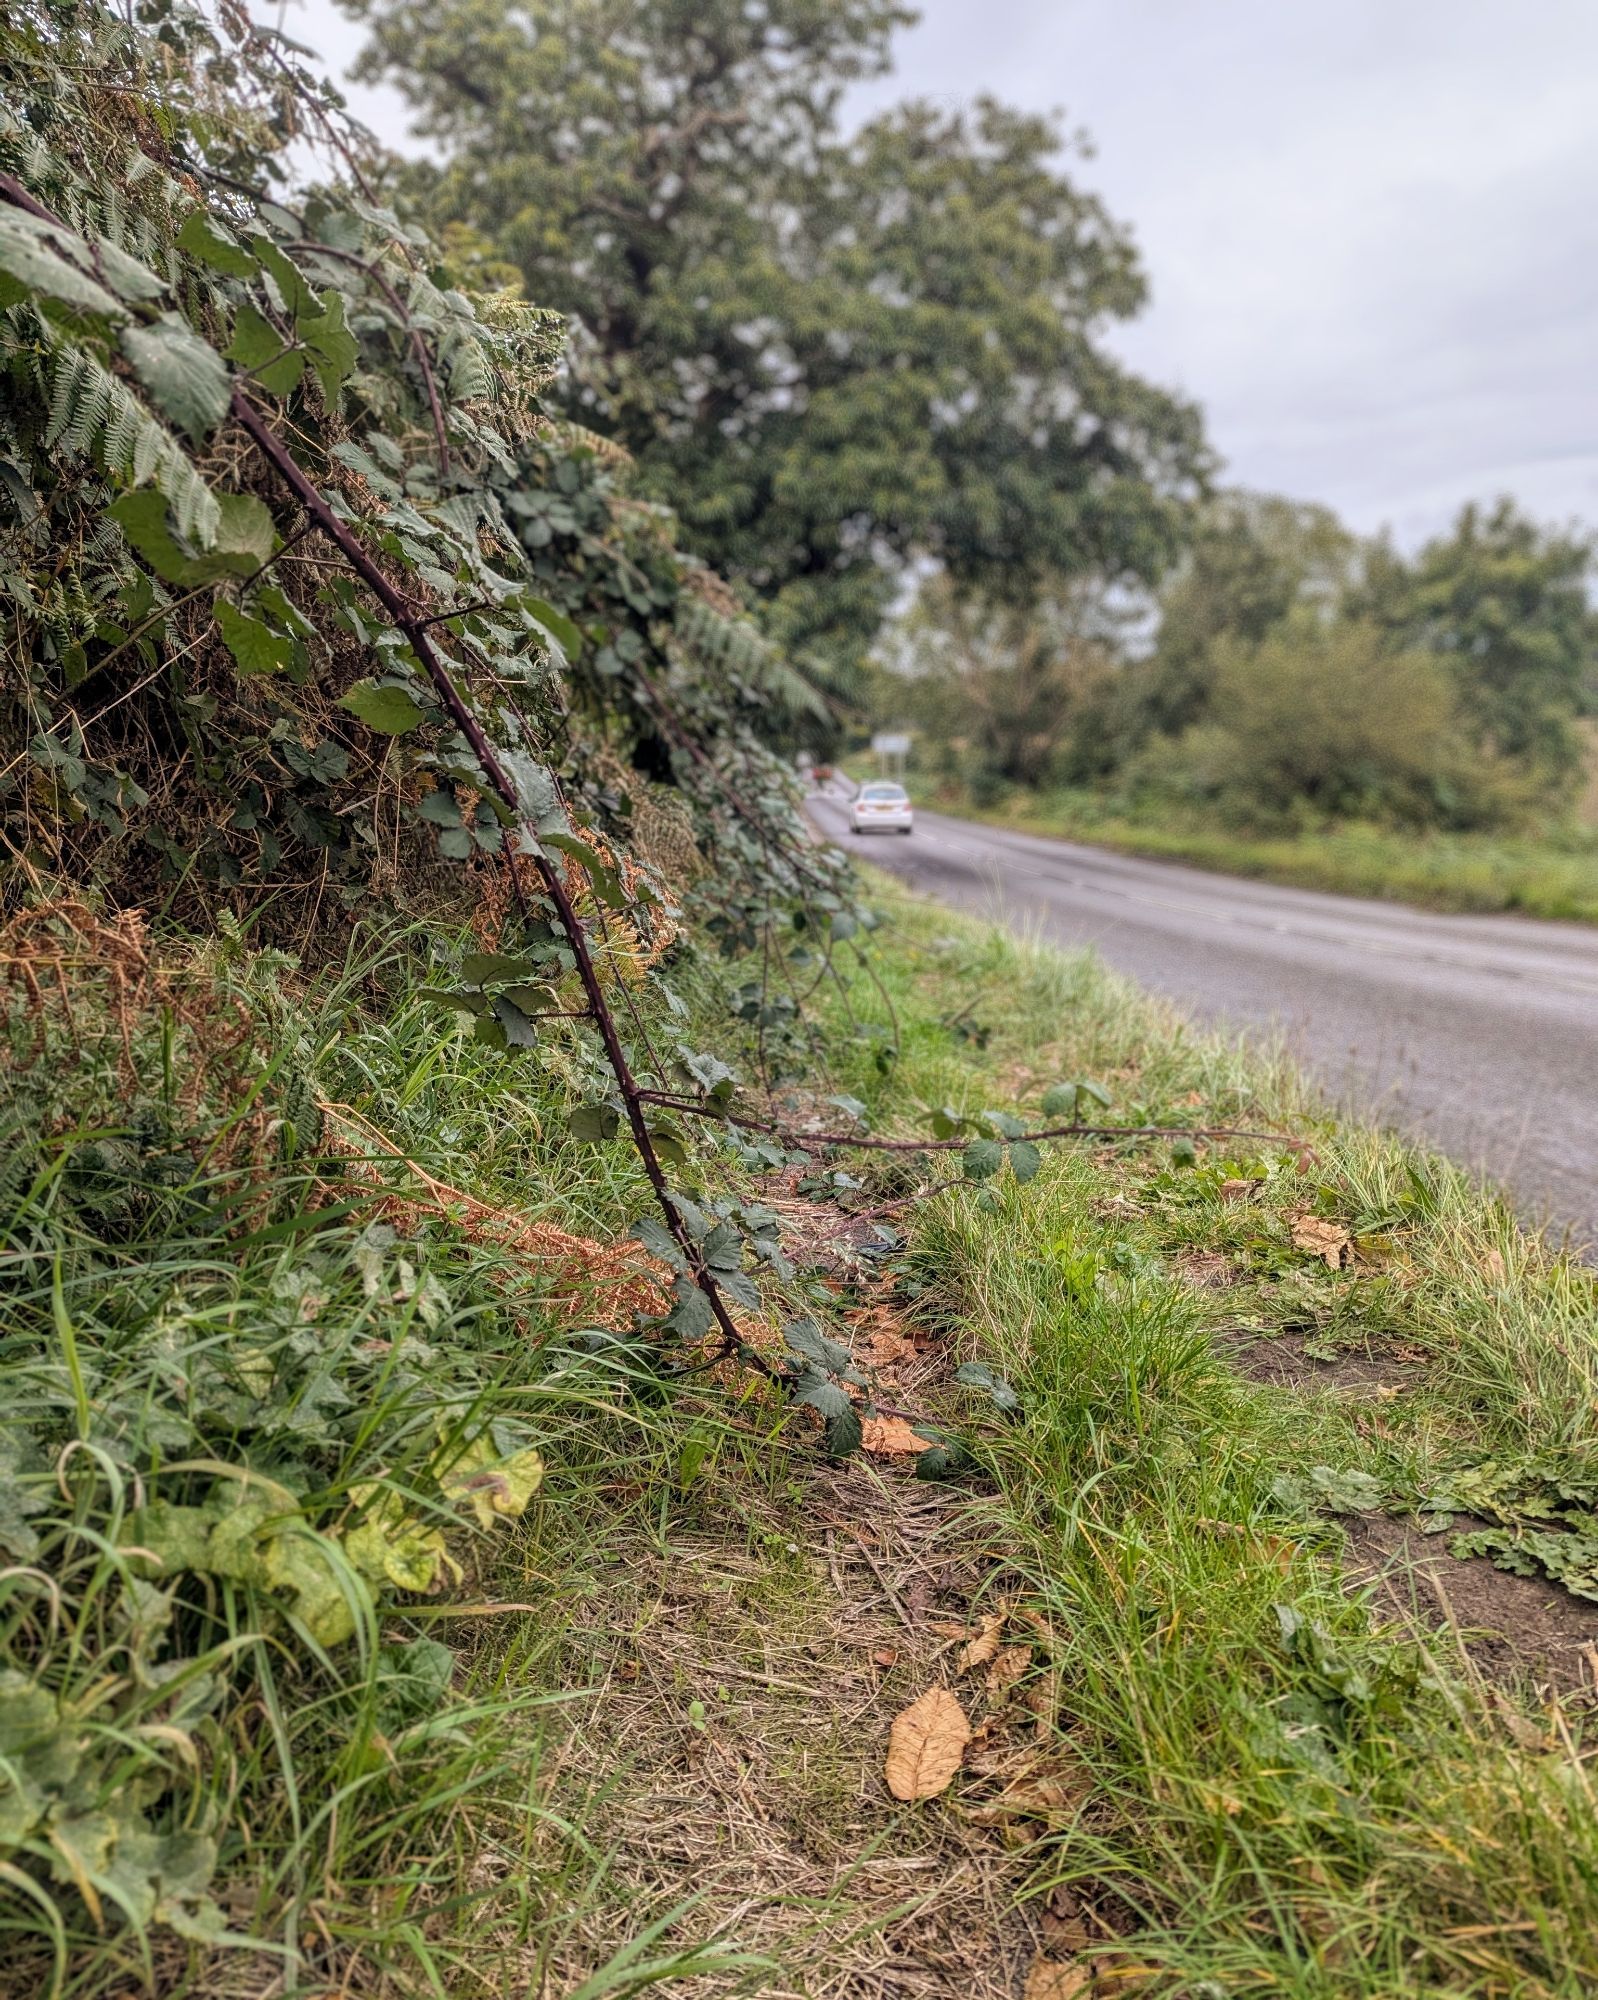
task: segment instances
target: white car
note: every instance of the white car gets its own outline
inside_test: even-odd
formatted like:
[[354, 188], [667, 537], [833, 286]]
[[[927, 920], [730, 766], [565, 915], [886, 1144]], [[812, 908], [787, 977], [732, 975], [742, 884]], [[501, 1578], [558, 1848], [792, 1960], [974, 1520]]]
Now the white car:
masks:
[[898, 783], [872, 782], [863, 785], [850, 803], [849, 812], [851, 832], [857, 835], [873, 831], [894, 832], [909, 835], [913, 828], [913, 811], [906, 791]]

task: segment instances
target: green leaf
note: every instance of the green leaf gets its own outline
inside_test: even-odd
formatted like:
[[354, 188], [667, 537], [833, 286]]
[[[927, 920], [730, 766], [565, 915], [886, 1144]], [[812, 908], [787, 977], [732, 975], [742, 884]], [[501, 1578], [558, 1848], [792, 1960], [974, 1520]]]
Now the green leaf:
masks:
[[583, 635], [575, 623], [541, 598], [529, 597], [522, 600], [523, 605], [535, 620], [554, 641], [562, 654], [568, 659], [574, 658], [582, 651]]
[[1025, 1183], [1034, 1178], [1041, 1168], [1042, 1156], [1037, 1144], [1023, 1139], [1012, 1141], [1009, 1147], [1009, 1158], [1013, 1174], [1018, 1182]]
[[231, 396], [231, 376], [222, 358], [209, 343], [197, 336], [179, 314], [165, 313], [154, 324], [126, 327], [121, 336], [122, 352], [164, 416], [198, 443], [209, 437], [227, 413]]
[[650, 1252], [677, 1271], [685, 1270], [684, 1256], [675, 1239], [662, 1221], [654, 1217], [643, 1217], [633, 1223], [630, 1234]]
[[384, 684], [368, 679], [356, 683], [340, 700], [338, 704], [370, 728], [380, 733], [397, 736], [410, 732], [419, 726], [425, 718], [425, 712], [404, 688], [393, 684]]
[[1083, 1097], [1088, 1098], [1108, 1109], [1112, 1101], [1110, 1094], [1096, 1083], [1085, 1079], [1075, 1079], [1058, 1083], [1050, 1087], [1043, 1096], [1041, 1108], [1046, 1117], [1062, 1116], [1074, 1120], [1080, 1111]]
[[252, 494], [222, 493], [216, 496], [219, 515], [219, 523], [206, 560], [231, 573], [250, 576], [270, 558], [276, 545], [276, 533], [271, 512], [262, 500]]
[[59, 229], [6, 204], [0, 211], [0, 308], [30, 296], [53, 299], [71, 307], [122, 321], [128, 316], [122, 303], [108, 290], [55, 247], [69, 248], [87, 264], [92, 260], [88, 245], [69, 231]]
[[293, 663], [295, 648], [294, 641], [240, 611], [226, 599], [219, 599], [215, 608], [220, 633], [240, 672], [247, 676], [282, 671]]
[[676, 1303], [665, 1324], [687, 1340], [700, 1339], [710, 1332], [716, 1323], [714, 1311], [709, 1298], [687, 1274], [681, 1274], [673, 1281]]
[[285, 253], [266, 236], [256, 235], [251, 238], [250, 248], [275, 284], [285, 311], [296, 320], [319, 311], [320, 302], [306, 277]]
[[793, 1352], [830, 1372], [843, 1374], [852, 1368], [853, 1358], [849, 1350], [824, 1334], [816, 1323], [807, 1317], [785, 1323], [783, 1330], [786, 1343]]
[[447, 1008], [470, 1017], [483, 1018], [488, 1014], [487, 1001], [479, 994], [425, 986], [415, 989], [416, 996], [430, 1005]]
[[233, 338], [225, 352], [226, 358], [239, 364], [271, 394], [280, 397], [288, 396], [297, 385], [306, 364], [306, 356], [303, 350], [286, 342], [282, 334], [253, 305], [241, 305], [235, 321]]
[[943, 1106], [932, 1111], [930, 1119], [931, 1129], [937, 1139], [948, 1139], [957, 1136], [966, 1122], [962, 1115], [952, 1107]]
[[1007, 1380], [982, 1362], [968, 1362], [957, 1368], [955, 1380], [963, 1385], [977, 1388], [985, 1392], [997, 1408], [1008, 1414], [1018, 1413], [1021, 1407], [1020, 1398]]
[[326, 402], [334, 407], [343, 387], [353, 373], [359, 357], [358, 343], [347, 328], [343, 298], [337, 291], [329, 290], [322, 294], [323, 309], [319, 314], [297, 316], [295, 329], [311, 350]]
[[507, 1045], [514, 1048], [533, 1048], [537, 1042], [537, 1032], [534, 1024], [505, 994], [496, 994], [490, 1003], [493, 1016], [504, 1031]]
[[196, 207], [186, 219], [176, 238], [178, 247], [224, 275], [244, 279], [253, 278], [259, 271], [258, 261], [215, 224], [205, 209]]
[[614, 1139], [620, 1128], [620, 1115], [612, 1104], [603, 1101], [573, 1107], [567, 1117], [568, 1128], [575, 1138], [590, 1143], [602, 1143]]
[[525, 980], [533, 976], [537, 969], [530, 960], [496, 954], [467, 954], [461, 961], [460, 975], [468, 984], [480, 986], [490, 983]]
[[1024, 1122], [1012, 1114], [1000, 1111], [988, 1110], [981, 1114], [982, 1122], [1001, 1137], [1007, 1140], [1013, 1140], [1021, 1137], [1025, 1129]]
[[185, 584], [203, 579], [197, 559], [181, 546], [173, 534], [168, 518], [167, 503], [162, 494], [151, 488], [121, 495], [105, 512], [119, 526], [128, 543], [163, 582]]
[[994, 1139], [983, 1138], [972, 1141], [962, 1152], [962, 1165], [965, 1178], [974, 1181], [984, 1180], [998, 1173], [1003, 1166], [1005, 1154], [1004, 1143]]

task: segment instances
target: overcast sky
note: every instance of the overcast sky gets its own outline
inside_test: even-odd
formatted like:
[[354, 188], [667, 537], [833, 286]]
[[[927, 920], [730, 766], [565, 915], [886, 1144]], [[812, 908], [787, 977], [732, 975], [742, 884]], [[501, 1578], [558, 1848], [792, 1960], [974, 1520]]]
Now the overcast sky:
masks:
[[[1151, 306], [1114, 344], [1143, 372], [1200, 400], [1231, 480], [1329, 503], [1362, 530], [1389, 523], [1407, 544], [1443, 525], [1463, 500], [1509, 492], [1542, 516], [1598, 518], [1598, 0], [923, 0], [922, 23], [902, 37], [896, 76], [869, 91], [864, 109], [913, 93], [958, 104], [983, 91], [1065, 116], [1092, 135], [1097, 155], [1074, 168], [1134, 230], [1152, 284]], [[359, 47], [359, 32], [319, 0], [288, 8], [287, 32], [319, 47], [337, 73]], [[404, 144], [404, 108], [389, 95], [352, 90], [354, 106], [391, 143]]]

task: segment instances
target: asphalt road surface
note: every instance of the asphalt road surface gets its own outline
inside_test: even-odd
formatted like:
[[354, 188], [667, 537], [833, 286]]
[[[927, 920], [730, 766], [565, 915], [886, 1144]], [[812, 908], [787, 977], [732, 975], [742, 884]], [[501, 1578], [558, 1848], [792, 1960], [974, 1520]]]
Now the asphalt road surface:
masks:
[[810, 801], [816, 823], [856, 854], [952, 904], [1019, 926], [1033, 925], [1061, 945], [1094, 945], [1109, 964], [1208, 1023], [1275, 1028], [1343, 1105], [1377, 1116], [1501, 1182], [1527, 1216], [1569, 1227], [1577, 1244], [1598, 1245], [1598, 928], [1506, 917], [1455, 916], [1239, 879], [918, 811], [914, 834], [849, 837], [844, 798], [827, 794]]

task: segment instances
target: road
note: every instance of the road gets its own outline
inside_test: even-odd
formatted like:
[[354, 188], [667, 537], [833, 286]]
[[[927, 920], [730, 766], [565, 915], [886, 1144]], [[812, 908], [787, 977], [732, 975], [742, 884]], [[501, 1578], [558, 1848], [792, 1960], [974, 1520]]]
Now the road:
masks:
[[848, 838], [843, 796], [812, 799], [816, 824], [856, 854], [952, 904], [1016, 925], [1034, 925], [1059, 944], [1095, 946], [1109, 964], [1209, 1024], [1275, 1028], [1343, 1105], [1382, 1119], [1502, 1183], [1528, 1217], [1571, 1228], [1576, 1243], [1598, 1244], [1598, 928], [1505, 917], [1457, 916], [1244, 880], [918, 811], [915, 834]]

